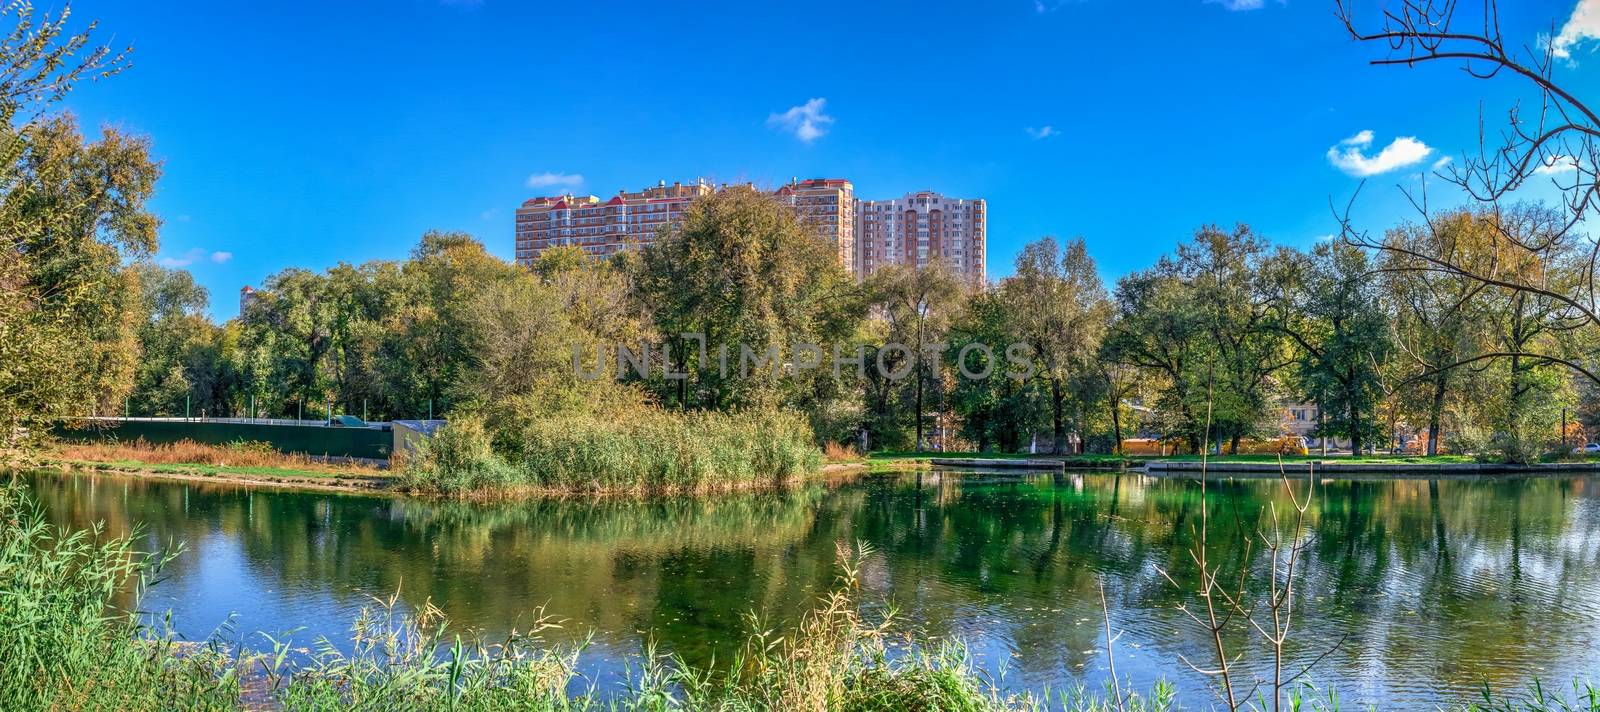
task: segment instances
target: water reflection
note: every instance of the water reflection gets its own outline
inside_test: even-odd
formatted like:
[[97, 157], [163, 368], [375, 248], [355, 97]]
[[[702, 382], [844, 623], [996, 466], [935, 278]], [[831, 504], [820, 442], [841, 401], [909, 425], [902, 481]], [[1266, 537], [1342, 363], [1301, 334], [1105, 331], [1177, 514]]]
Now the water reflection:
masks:
[[[832, 583], [835, 543], [866, 540], [878, 550], [863, 572], [869, 597], [896, 603], [905, 620], [931, 635], [963, 637], [990, 670], [1006, 669], [1006, 685], [1038, 689], [1101, 681], [1105, 666], [1097, 581], [1104, 578], [1120, 640], [1119, 671], [1143, 685], [1165, 676], [1198, 697], [1203, 684], [1176, 657], [1205, 655], [1205, 641], [1175, 607], [1186, 599], [1156, 573], [1159, 567], [1186, 581], [1196, 573], [1187, 551], [1200, 514], [1196, 482], [1125, 475], [1017, 477], [928, 474], [777, 494], [646, 501], [545, 501], [486, 506], [99, 477], [27, 476], [53, 520], [80, 525], [104, 519], [114, 532], [143, 521], [147, 547], [183, 541], [188, 550], [144, 603], [148, 609], [174, 609], [173, 621], [186, 636], [202, 639], [232, 614], [237, 630], [277, 632], [304, 625], [296, 639], [341, 635], [367, 597], [399, 590], [408, 602], [431, 598], [460, 624], [494, 633], [529, 622], [537, 606], [568, 619], [565, 636], [595, 635], [588, 670], [603, 682], [617, 680], [616, 659], [640, 649], [649, 631], [661, 648], [700, 663], [727, 658], [742, 638], [749, 611], [783, 626]], [[1310, 516], [1314, 538], [1306, 563], [1296, 657], [1307, 660], [1343, 637], [1345, 643], [1313, 673], [1319, 684], [1336, 684], [1348, 701], [1417, 706], [1472, 694], [1481, 681], [1516, 687], [1536, 677], [1560, 682], [1600, 667], [1600, 569], [1596, 569], [1597, 479], [1327, 481]], [[1264, 522], [1268, 505], [1288, 503], [1276, 480], [1237, 480], [1212, 483], [1213, 555], [1244, 566], [1242, 540]]]

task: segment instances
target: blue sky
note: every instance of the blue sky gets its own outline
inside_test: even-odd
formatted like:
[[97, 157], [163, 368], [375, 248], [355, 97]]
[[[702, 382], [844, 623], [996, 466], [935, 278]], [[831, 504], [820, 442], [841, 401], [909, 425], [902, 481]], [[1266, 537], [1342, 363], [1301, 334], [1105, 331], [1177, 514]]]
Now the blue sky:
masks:
[[[403, 257], [428, 228], [465, 230], [509, 259], [514, 209], [527, 197], [573, 189], [600, 195], [693, 177], [775, 184], [794, 177], [849, 177], [862, 198], [887, 198], [922, 188], [990, 201], [989, 271], [1003, 277], [1021, 245], [1042, 235], [1083, 236], [1108, 280], [1146, 266], [1204, 224], [1245, 222], [1277, 242], [1304, 247], [1335, 231], [1328, 200], [1344, 203], [1361, 179], [1350, 174], [1390, 167], [1367, 178], [1357, 215], [1377, 230], [1408, 214], [1398, 190], [1439, 159], [1476, 149], [1480, 101], [1491, 127], [1525, 88], [1512, 80], [1474, 81], [1447, 64], [1410, 70], [1366, 65], [1379, 49], [1346, 40], [1329, 0], [989, 0], [959, 3], [529, 3], [489, 0], [294, 3], [136, 3], [78, 0], [75, 19], [98, 18], [105, 35], [136, 46], [130, 71], [77, 90], [66, 103], [90, 131], [106, 123], [149, 135], [166, 168], [154, 205], [165, 220], [160, 258], [189, 268], [212, 291], [214, 316], [234, 316], [237, 290], [283, 268]], [[1561, 77], [1581, 95], [1600, 99], [1600, 41], [1600, 0], [1584, 0]], [[1579, 0], [1501, 3], [1507, 39], [1529, 45], [1565, 27]]]

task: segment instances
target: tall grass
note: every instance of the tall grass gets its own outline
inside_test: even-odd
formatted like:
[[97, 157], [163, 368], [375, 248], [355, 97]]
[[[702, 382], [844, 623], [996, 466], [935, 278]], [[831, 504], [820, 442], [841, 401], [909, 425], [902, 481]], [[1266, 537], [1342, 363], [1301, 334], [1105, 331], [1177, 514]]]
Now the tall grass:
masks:
[[69, 532], [49, 525], [18, 485], [0, 486], [0, 710], [65, 709], [146, 710], [183, 708], [206, 709], [231, 707], [238, 696], [238, 679], [226, 658], [213, 648], [192, 646], [181, 655], [173, 638], [141, 625], [135, 613], [114, 607], [117, 594], [142, 588], [167, 559], [135, 551], [130, 537], [107, 539], [99, 527]]
[[804, 417], [776, 411], [730, 412], [679, 412], [643, 407], [620, 414], [572, 413], [503, 420], [492, 426], [473, 416], [457, 417], [415, 453], [400, 474], [402, 485], [415, 489], [449, 494], [505, 492], [525, 488], [578, 492], [706, 492], [778, 485], [817, 470], [822, 458]]

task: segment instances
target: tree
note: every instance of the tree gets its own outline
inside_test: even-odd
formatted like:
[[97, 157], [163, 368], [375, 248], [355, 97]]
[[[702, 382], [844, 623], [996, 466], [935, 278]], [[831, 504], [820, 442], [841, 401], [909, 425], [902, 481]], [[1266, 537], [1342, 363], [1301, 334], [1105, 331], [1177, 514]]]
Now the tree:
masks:
[[138, 363], [128, 409], [139, 415], [168, 416], [206, 413], [215, 415], [225, 411], [226, 385], [218, 331], [205, 314], [209, 296], [187, 271], [170, 269], [146, 262], [139, 262], [128, 268], [140, 292], [138, 312]]
[[[1347, 209], [1341, 219], [1342, 239], [1350, 244], [1396, 254], [1406, 269], [1452, 275], [1497, 290], [1543, 298], [1560, 307], [1561, 319], [1591, 331], [1600, 326], [1600, 304], [1590, 278], [1551, 283], [1545, 279], [1558, 264], [1578, 254], [1576, 273], [1594, 276], [1600, 255], [1580, 229], [1600, 200], [1600, 115], [1571, 88], [1558, 82], [1555, 71], [1569, 49], [1549, 40], [1531, 57], [1517, 52], [1515, 42], [1508, 45], [1500, 30], [1496, 0], [1483, 0], [1478, 16], [1460, 17], [1458, 3], [1445, 0], [1412, 0], [1384, 10], [1380, 27], [1362, 27], [1350, 2], [1338, 0], [1338, 14], [1348, 34], [1356, 40], [1385, 47], [1389, 53], [1371, 64], [1413, 67], [1443, 62], [1461, 65], [1472, 77], [1487, 80], [1504, 77], [1521, 81], [1536, 96], [1537, 116], [1525, 116], [1520, 103], [1511, 107], [1499, 146], [1481, 145], [1477, 155], [1452, 164], [1442, 175], [1475, 202], [1480, 222], [1490, 233], [1492, 259], [1473, 259], [1483, 254], [1440, 251], [1437, 244], [1412, 244], [1379, 239], [1355, 227]], [[1547, 175], [1563, 196], [1560, 217], [1534, 235], [1515, 234], [1516, 219], [1505, 219], [1505, 204], [1522, 187]], [[1571, 369], [1592, 381], [1600, 381], [1600, 375], [1584, 361], [1545, 353], [1530, 356]], [[1432, 221], [1425, 196], [1408, 194], [1425, 223]], [[1518, 269], [1501, 269], [1509, 260]]]
[[1050, 410], [1053, 439], [1052, 452], [1059, 454], [1066, 452], [1066, 406], [1070, 396], [1069, 380], [1093, 372], [1091, 362], [1097, 352], [1110, 316], [1110, 303], [1094, 263], [1081, 239], [1069, 240], [1063, 250], [1053, 238], [1047, 237], [1026, 246], [1018, 257], [1014, 276], [1004, 282], [1002, 288], [1021, 337], [1032, 347], [1035, 358], [1039, 361], [1038, 377], [1045, 381]]
[[964, 438], [975, 443], [980, 451], [988, 451], [994, 446], [1004, 452], [1017, 452], [1022, 446], [1021, 436], [1036, 429], [1043, 419], [1036, 380], [1015, 378], [1004, 352], [1012, 344], [1020, 341], [1009, 304], [998, 289], [980, 289], [970, 295], [965, 308], [951, 326], [946, 368], [962, 376], [954, 379], [949, 395], [950, 407], [960, 418], [960, 432]]
[[1192, 242], [1180, 245], [1176, 257], [1163, 257], [1152, 269], [1132, 274], [1119, 281], [1116, 293], [1116, 319], [1106, 352], [1109, 357], [1160, 376], [1158, 407], [1175, 420], [1166, 424], [1167, 433], [1184, 437], [1194, 449], [1202, 443], [1208, 411], [1213, 442], [1230, 441], [1235, 452], [1241, 439], [1260, 430], [1269, 417], [1280, 371], [1296, 362], [1275, 322], [1279, 315], [1270, 286], [1263, 283], [1263, 263], [1267, 255], [1267, 244], [1243, 225], [1228, 233], [1211, 226], [1200, 229]]
[[1408, 410], [1426, 424], [1428, 436], [1427, 455], [1438, 455], [1443, 421], [1452, 387], [1463, 379], [1462, 366], [1478, 363], [1481, 350], [1471, 326], [1478, 316], [1488, 285], [1454, 273], [1424, 269], [1413, 253], [1463, 253], [1484, 242], [1472, 234], [1479, 229], [1471, 213], [1459, 212], [1433, 216], [1423, 223], [1402, 225], [1389, 231], [1385, 241], [1396, 248], [1382, 252], [1378, 266], [1395, 312], [1390, 332], [1402, 365], [1401, 394], [1414, 394]]
[[1205, 398], [1214, 375], [1208, 365], [1211, 348], [1203, 316], [1192, 297], [1192, 290], [1180, 277], [1170, 258], [1164, 257], [1154, 268], [1129, 274], [1118, 281], [1114, 296], [1116, 315], [1103, 348], [1104, 358], [1145, 371], [1156, 392], [1155, 410], [1168, 420], [1159, 425], [1165, 434], [1185, 438], [1192, 450], [1199, 450], [1204, 428]]
[[958, 319], [964, 300], [964, 284], [956, 271], [943, 261], [935, 259], [920, 267], [892, 265], [872, 273], [868, 285], [873, 301], [887, 323], [887, 342], [874, 356], [881, 369], [894, 373], [902, 370], [910, 376], [909, 391], [913, 416], [914, 448], [925, 448], [924, 431], [928, 390], [932, 389], [943, 400], [943, 355], [949, 347], [947, 339], [950, 326]]
[[1306, 398], [1319, 404], [1324, 416], [1315, 433], [1320, 437], [1344, 437], [1351, 443], [1352, 452], [1364, 452], [1364, 446], [1384, 435], [1377, 411], [1385, 393], [1381, 365], [1390, 358], [1388, 318], [1377, 283], [1369, 278], [1368, 256], [1361, 249], [1341, 244], [1321, 243], [1307, 256], [1282, 248], [1265, 269], [1278, 313], [1272, 324], [1291, 337], [1301, 352], [1297, 365], [1297, 379]]
[[[70, 115], [42, 118], [19, 128], [0, 127], [0, 235], [0, 338], [0, 442], [12, 443], [25, 427], [66, 416], [119, 411], [134, 382], [138, 285], [122, 267], [125, 260], [153, 253], [159, 221], [145, 207], [161, 169], [150, 157], [147, 142], [107, 128], [96, 142], [85, 142]], [[43, 55], [16, 54], [17, 46], [0, 41], [0, 64], [22, 63], [20, 71], [30, 71], [29, 63], [50, 61]], [[0, 98], [12, 94], [4, 79], [0, 79]], [[11, 116], [18, 107], [0, 105], [0, 112]], [[41, 36], [45, 50], [55, 40]]]
[[1228, 233], [1213, 226], [1201, 229], [1191, 243], [1179, 245], [1177, 266], [1186, 281], [1191, 285], [1203, 325], [1213, 349], [1210, 354], [1212, 421], [1217, 441], [1230, 441], [1230, 451], [1236, 452], [1241, 438], [1257, 434], [1273, 409], [1274, 375], [1295, 362], [1280, 329], [1276, 327], [1270, 287], [1263, 286], [1263, 263], [1268, 255], [1268, 244], [1243, 224]]
[[[759, 361], [771, 346], [781, 350], [800, 344], [814, 345], [825, 355], [854, 336], [864, 307], [861, 292], [839, 264], [832, 246], [800, 222], [793, 209], [753, 189], [735, 186], [701, 198], [686, 208], [682, 220], [643, 250], [634, 279], [638, 303], [648, 308], [677, 372], [688, 374], [685, 378], [654, 383], [663, 400], [684, 408], [732, 409], [741, 407], [790, 405], [804, 409], [815, 423], [844, 395], [833, 390], [834, 378], [820, 368], [782, 368], [783, 353], [769, 367], [769, 377], [747, 378], [745, 348]], [[683, 334], [703, 335], [704, 343]]]

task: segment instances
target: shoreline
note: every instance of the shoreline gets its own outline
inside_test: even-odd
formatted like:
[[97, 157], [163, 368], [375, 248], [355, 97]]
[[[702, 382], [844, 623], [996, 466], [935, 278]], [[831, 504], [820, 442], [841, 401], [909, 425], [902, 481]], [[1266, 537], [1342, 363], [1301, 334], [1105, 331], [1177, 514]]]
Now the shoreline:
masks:
[[712, 496], [742, 492], [776, 491], [814, 479], [819, 480], [861, 474], [868, 470], [866, 463], [834, 463], [822, 465], [811, 477], [768, 486], [756, 482], [745, 486], [691, 490], [672, 489], [654, 490], [635, 488], [607, 490], [570, 490], [526, 487], [511, 491], [481, 492], [456, 495], [408, 490], [399, 486], [393, 476], [379, 476], [308, 473], [300, 474], [261, 474], [242, 472], [207, 472], [200, 469], [214, 466], [198, 464], [145, 464], [113, 463], [41, 457], [32, 462], [22, 461], [0, 462], [0, 466], [17, 471], [33, 469], [54, 471], [64, 475], [91, 474], [111, 474], [158, 481], [206, 483], [247, 487], [446, 500], [485, 501], [507, 501], [523, 499], [568, 499], [578, 497], [605, 498], [670, 496]]
[[1203, 465], [1197, 461], [1154, 461], [1144, 464], [1141, 471], [1151, 476], [1197, 476], [1201, 474], [1276, 476], [1280, 474], [1306, 474], [1312, 472], [1322, 475], [1371, 475], [1381, 473], [1385, 479], [1413, 479], [1431, 476], [1477, 476], [1500, 475], [1523, 476], [1557, 476], [1567, 474], [1600, 474], [1600, 462], [1567, 462], [1520, 464], [1494, 463], [1369, 463], [1316, 460], [1278, 463], [1234, 462], [1208, 462]]

